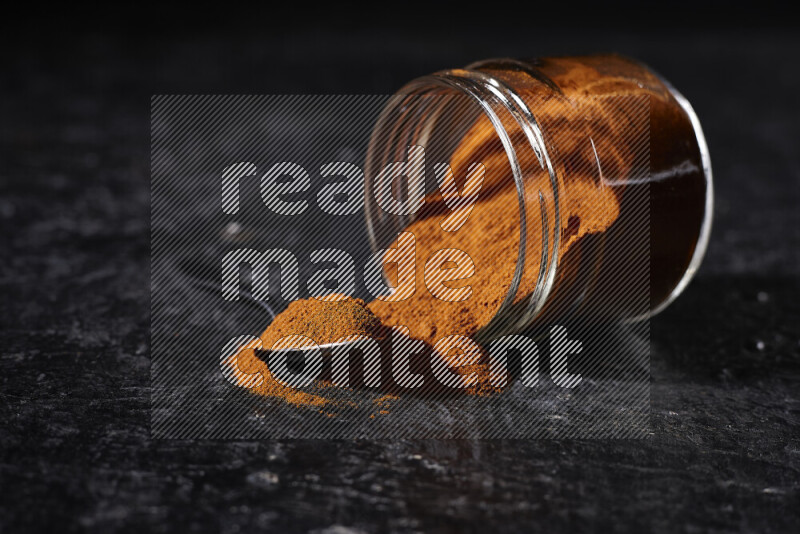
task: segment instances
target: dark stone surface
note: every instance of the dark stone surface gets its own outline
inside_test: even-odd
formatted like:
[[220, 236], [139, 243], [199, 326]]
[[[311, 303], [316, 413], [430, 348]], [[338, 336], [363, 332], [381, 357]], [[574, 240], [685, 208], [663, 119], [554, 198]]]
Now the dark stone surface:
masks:
[[[275, 530], [339, 532], [497, 530], [614, 530], [794, 532], [800, 525], [800, 405], [800, 156], [796, 149], [800, 133], [798, 39], [786, 31], [728, 33], [576, 35], [539, 31], [531, 35], [482, 33], [482, 41], [465, 35], [417, 36], [399, 32], [308, 33], [282, 38], [266, 35], [140, 40], [90, 38], [40, 45], [32, 35], [3, 52], [0, 107], [1, 330], [0, 335], [0, 531], [242, 531], [256, 526]], [[693, 103], [705, 127], [714, 164], [717, 207], [711, 245], [700, 275], [676, 303], [652, 322], [652, 437], [633, 441], [391, 441], [174, 442], [149, 439], [148, 106], [153, 93], [390, 92], [411, 77], [483, 57], [616, 50], [644, 60], [668, 77]]]

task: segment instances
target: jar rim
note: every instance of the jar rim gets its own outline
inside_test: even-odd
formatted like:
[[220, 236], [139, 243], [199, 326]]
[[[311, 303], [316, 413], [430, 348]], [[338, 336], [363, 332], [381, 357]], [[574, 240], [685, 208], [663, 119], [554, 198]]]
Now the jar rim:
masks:
[[[484, 72], [468, 68], [445, 70], [415, 79], [409, 82], [396, 93], [397, 100], [384, 108], [377, 122], [373, 135], [381, 129], [394, 108], [408, 95], [427, 95], [435, 90], [450, 89], [471, 99], [489, 120], [505, 151], [508, 158], [517, 192], [520, 221], [520, 237], [515, 271], [505, 297], [491, 322], [482, 330], [498, 332], [501, 323], [509, 318], [508, 313], [517, 298], [525, 272], [528, 239], [537, 238], [541, 240], [541, 254], [535, 287], [522, 313], [505, 327], [511, 330], [527, 325], [544, 307], [555, 284], [561, 235], [561, 193], [563, 185], [551, 158], [541, 129], [533, 113], [521, 97], [508, 85]], [[547, 172], [551, 189], [546, 196], [540, 190], [537, 199], [525, 199], [525, 179], [516, 147], [498, 115], [501, 111], [509, 116], [520, 126], [528, 142], [524, 148], [531, 150], [542, 169]], [[372, 249], [377, 250], [379, 246], [372, 220], [369, 214], [370, 207], [366, 205], [368, 232]], [[529, 236], [528, 217], [541, 217], [541, 236]], [[367, 158], [367, 168], [371, 168], [373, 153], [371, 140]], [[546, 198], [552, 198], [552, 206], [548, 206]], [[552, 221], [548, 213], [553, 213]]]

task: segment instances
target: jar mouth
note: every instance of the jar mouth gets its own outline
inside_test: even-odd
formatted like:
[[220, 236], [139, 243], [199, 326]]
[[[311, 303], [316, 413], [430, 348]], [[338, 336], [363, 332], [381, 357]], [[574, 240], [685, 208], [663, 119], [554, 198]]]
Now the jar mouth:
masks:
[[[366, 162], [367, 176], [374, 176], [374, 171], [383, 163], [380, 142], [385, 140], [378, 134], [387, 128], [398, 107], [405, 105], [407, 97], [419, 97], [449, 95], [464, 97], [473, 104], [490, 123], [506, 154], [517, 195], [519, 215], [519, 242], [516, 265], [508, 290], [492, 321], [478, 333], [485, 332], [492, 336], [500, 335], [527, 325], [544, 307], [555, 283], [561, 237], [561, 193], [563, 185], [553, 163], [542, 131], [533, 113], [517, 93], [501, 81], [483, 72], [472, 69], [452, 69], [415, 79], [400, 89], [380, 115], [371, 139]], [[372, 250], [379, 250], [383, 244], [377, 222], [381, 218], [372, 195], [367, 194], [365, 199], [368, 233]], [[539, 173], [548, 173], [548, 191], [531, 191], [525, 183], [532, 162]], [[536, 275], [535, 283], [526, 286], [535, 288], [528, 299], [519, 294], [524, 277]], [[525, 134], [523, 143], [511, 139], [510, 128]], [[532, 240], [539, 240], [535, 249], [541, 251], [537, 262], [531, 253]], [[421, 140], [427, 140], [430, 124], [425, 124], [420, 132]], [[439, 118], [435, 116], [417, 117], [422, 121], [435, 121]], [[538, 268], [526, 273], [525, 265], [538, 264]], [[397, 225], [395, 234], [404, 229]], [[367, 189], [372, 185], [368, 178]]]

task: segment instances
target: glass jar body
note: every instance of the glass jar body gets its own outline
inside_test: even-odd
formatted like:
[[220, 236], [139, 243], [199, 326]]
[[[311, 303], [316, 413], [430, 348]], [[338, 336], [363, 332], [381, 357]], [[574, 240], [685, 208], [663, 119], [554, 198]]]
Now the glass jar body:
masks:
[[[387, 216], [372, 199], [379, 186], [375, 181], [386, 164], [403, 160], [410, 146], [425, 146], [427, 159], [448, 164], [458, 191], [465, 192], [471, 170], [483, 165], [483, 181], [470, 217], [483, 223], [468, 229], [462, 238], [442, 239], [451, 249], [466, 243], [465, 251], [475, 259], [475, 269], [488, 271], [476, 283], [493, 285], [503, 298], [490, 298], [494, 293], [478, 291], [472, 305], [489, 309], [476, 321], [481, 332], [518, 330], [546, 318], [572, 314], [586, 318], [635, 320], [646, 318], [666, 307], [685, 287], [700, 264], [708, 239], [713, 201], [710, 161], [700, 125], [690, 105], [675, 89], [648, 68], [632, 60], [614, 55], [522, 60], [501, 59], [485, 61], [411, 81], [386, 107], [373, 133], [367, 159], [367, 220], [374, 249], [382, 248], [406, 228], [425, 229], [421, 222], [453, 206], [442, 192], [442, 174], [428, 168], [417, 176], [426, 192], [426, 206], [414, 213]], [[506, 230], [518, 235], [501, 243], [490, 235], [481, 241], [480, 233], [492, 234], [497, 220], [509, 219]], [[407, 195], [414, 185], [410, 183], [398, 196]], [[484, 254], [499, 243], [498, 253]], [[439, 238], [423, 231], [434, 244]]]

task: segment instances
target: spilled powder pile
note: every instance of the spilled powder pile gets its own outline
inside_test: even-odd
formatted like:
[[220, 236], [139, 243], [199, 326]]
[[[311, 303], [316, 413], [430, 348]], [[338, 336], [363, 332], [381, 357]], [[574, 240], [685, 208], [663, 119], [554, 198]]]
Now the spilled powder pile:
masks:
[[[262, 351], [303, 346], [308, 341], [294, 337], [301, 335], [320, 345], [336, 342], [352, 336], [367, 337], [375, 339], [383, 337], [384, 331], [382, 324], [366, 307], [364, 301], [340, 295], [329, 295], [326, 300], [310, 299], [294, 301], [280, 314], [260, 336]], [[241, 387], [249, 387], [252, 392], [265, 397], [278, 398], [290, 404], [315, 408], [328, 415], [335, 415], [335, 409], [341, 407], [342, 402], [326, 395], [326, 391], [334, 387], [330, 382], [319, 380], [307, 391], [283, 385], [273, 377], [266, 362], [259, 355], [257, 343], [250, 343], [229, 357], [225, 364]], [[377, 414], [387, 413], [388, 404], [393, 397], [385, 396], [375, 401]], [[251, 381], [260, 375], [255, 385]]]
[[317, 391], [311, 392], [285, 386], [273, 378], [265, 361], [260, 358], [253, 343], [243, 347], [224, 362], [225, 367], [230, 370], [231, 375], [235, 378], [239, 386], [248, 388], [251, 392], [264, 397], [280, 399], [289, 404], [322, 409], [330, 406], [336, 402], [324, 394], [325, 385], [321, 383]]
[[382, 323], [366, 306], [364, 301], [340, 295], [332, 295], [323, 300], [313, 298], [295, 301], [289, 304], [286, 310], [279, 314], [260, 337], [266, 350], [297, 346], [288, 338], [285, 343], [275, 345], [283, 338], [299, 335], [305, 336], [318, 345], [334, 343], [350, 336], [382, 337]]

